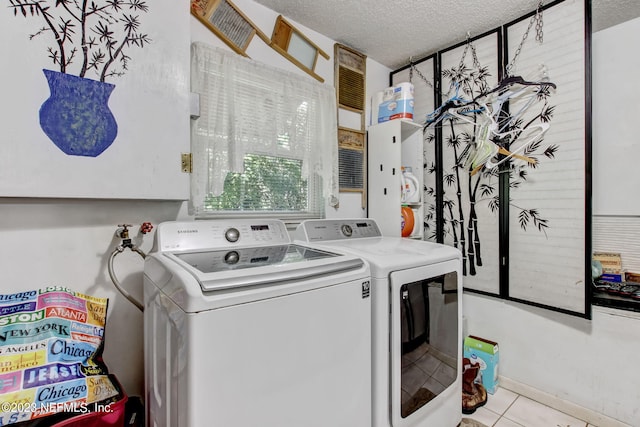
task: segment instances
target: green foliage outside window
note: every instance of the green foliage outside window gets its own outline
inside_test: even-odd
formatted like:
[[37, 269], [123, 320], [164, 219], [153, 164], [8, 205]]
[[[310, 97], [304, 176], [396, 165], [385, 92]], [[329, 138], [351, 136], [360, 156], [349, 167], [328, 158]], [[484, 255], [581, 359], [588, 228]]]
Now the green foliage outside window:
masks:
[[247, 154], [244, 159], [244, 173], [229, 173], [225, 179], [223, 193], [219, 196], [209, 195], [205, 201], [205, 210], [210, 211], [275, 211], [279, 212], [302, 211], [308, 211], [308, 181], [302, 177], [302, 161], [293, 159], [253, 154]]

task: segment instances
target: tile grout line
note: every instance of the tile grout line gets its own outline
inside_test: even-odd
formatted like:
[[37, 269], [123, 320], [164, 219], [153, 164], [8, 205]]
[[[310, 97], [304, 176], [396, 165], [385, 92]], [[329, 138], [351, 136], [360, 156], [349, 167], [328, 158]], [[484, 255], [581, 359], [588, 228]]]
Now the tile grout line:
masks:
[[[495, 426], [504, 416], [506, 419], [506, 415], [508, 411], [518, 399], [521, 395], [517, 394], [516, 397], [509, 405], [499, 417], [497, 421], [491, 426]], [[512, 420], [507, 418], [508, 420], [513, 422]]]

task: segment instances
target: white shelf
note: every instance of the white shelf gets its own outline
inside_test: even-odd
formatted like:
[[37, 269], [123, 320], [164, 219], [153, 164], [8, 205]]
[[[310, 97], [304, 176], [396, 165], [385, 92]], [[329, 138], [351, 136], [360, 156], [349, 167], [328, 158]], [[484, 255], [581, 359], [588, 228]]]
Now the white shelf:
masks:
[[409, 167], [418, 180], [420, 194], [424, 188], [423, 172], [423, 136], [421, 124], [405, 120], [392, 120], [386, 122], [370, 126], [368, 132], [368, 217], [375, 219], [379, 226], [383, 235], [388, 236], [401, 236], [401, 206], [406, 205], [412, 208], [417, 226], [410, 238], [422, 239], [424, 235], [423, 227], [424, 209], [422, 202], [401, 203], [401, 167]]

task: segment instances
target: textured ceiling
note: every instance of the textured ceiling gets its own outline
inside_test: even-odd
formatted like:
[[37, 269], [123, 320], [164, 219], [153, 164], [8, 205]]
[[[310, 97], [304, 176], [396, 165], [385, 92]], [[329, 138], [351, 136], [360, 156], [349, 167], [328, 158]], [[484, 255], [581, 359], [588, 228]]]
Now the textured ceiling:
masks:
[[[334, 0], [256, 0], [256, 2], [336, 41], [351, 47], [365, 54], [372, 59], [395, 70], [408, 63], [410, 56], [418, 59], [466, 39], [467, 32], [473, 37], [518, 18], [536, 8], [537, 0]], [[633, 18], [640, 16], [640, 0], [592, 0], [593, 31], [597, 31]], [[552, 0], [545, 0], [545, 5]]]

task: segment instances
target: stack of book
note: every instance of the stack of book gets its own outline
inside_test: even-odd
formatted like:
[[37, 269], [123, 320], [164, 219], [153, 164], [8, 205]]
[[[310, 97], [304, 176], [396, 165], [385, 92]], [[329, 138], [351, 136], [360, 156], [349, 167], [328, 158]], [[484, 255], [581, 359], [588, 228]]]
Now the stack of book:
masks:
[[640, 273], [624, 272], [622, 268], [621, 255], [617, 253], [594, 252], [593, 259], [600, 262], [602, 266], [602, 275], [592, 283], [596, 291], [603, 292], [621, 297], [632, 298], [636, 300], [640, 300]]
[[620, 282], [624, 281], [624, 276], [622, 268], [621, 255], [618, 253], [598, 252], [594, 252], [593, 259], [600, 262], [602, 266], [602, 271], [603, 273], [599, 280], [610, 282]]

